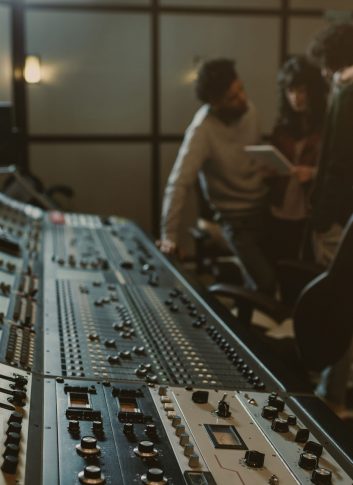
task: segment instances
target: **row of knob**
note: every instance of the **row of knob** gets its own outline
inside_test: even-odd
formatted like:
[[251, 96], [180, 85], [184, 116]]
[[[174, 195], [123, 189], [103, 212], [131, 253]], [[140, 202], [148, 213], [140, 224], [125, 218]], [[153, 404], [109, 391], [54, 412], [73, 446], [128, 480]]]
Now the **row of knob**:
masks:
[[12, 412], [7, 422], [8, 424], [8, 428], [6, 432], [5, 451], [3, 455], [4, 459], [2, 464], [1, 469], [4, 473], [11, 474], [15, 474], [17, 469], [18, 461], [18, 457], [20, 449], [19, 445], [20, 445], [23, 415], [17, 412]]

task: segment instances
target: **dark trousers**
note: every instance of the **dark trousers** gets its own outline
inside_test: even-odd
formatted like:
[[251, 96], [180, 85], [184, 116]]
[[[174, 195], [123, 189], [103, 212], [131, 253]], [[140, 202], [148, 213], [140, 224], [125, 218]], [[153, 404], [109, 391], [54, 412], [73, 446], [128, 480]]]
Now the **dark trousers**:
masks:
[[267, 239], [269, 215], [266, 211], [254, 214], [243, 216], [223, 217], [222, 224], [223, 234], [232, 252], [239, 258], [244, 279], [244, 284], [252, 289], [259, 290], [268, 294], [273, 295], [276, 288], [276, 283], [275, 270], [270, 258], [267, 253]]

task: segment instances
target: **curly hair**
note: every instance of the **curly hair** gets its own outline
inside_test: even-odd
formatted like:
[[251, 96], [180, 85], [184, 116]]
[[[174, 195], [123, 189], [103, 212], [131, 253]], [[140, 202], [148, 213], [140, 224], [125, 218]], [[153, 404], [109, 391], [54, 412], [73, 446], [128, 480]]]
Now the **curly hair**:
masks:
[[310, 63], [304, 56], [293, 56], [286, 61], [280, 70], [277, 78], [278, 86], [279, 108], [279, 114], [277, 122], [277, 126], [281, 126], [285, 127], [297, 138], [303, 137], [303, 113], [294, 112], [288, 100], [286, 93], [287, 89], [301, 86], [305, 86], [307, 91], [308, 109], [305, 114], [307, 120], [305, 131], [307, 133], [320, 131], [323, 123], [326, 107], [327, 87], [318, 68]]
[[238, 77], [235, 68], [235, 62], [228, 59], [216, 59], [204, 63], [199, 70], [196, 82], [196, 94], [199, 100], [206, 103], [217, 101], [221, 99], [227, 91], [230, 86]]
[[312, 42], [309, 47], [309, 56], [315, 61], [322, 65], [326, 66], [335, 71], [351, 65], [353, 65], [353, 23], [343, 23], [339, 24], [333, 25], [318, 33]]

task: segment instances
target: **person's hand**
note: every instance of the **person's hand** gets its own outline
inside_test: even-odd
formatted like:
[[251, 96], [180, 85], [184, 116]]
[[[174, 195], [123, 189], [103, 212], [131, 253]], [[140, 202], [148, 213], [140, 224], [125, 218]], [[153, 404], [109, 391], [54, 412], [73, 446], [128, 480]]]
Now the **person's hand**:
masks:
[[314, 177], [314, 168], [312, 167], [307, 166], [303, 165], [299, 165], [295, 167], [293, 167], [293, 173], [297, 178], [300, 183], [305, 183], [313, 179]]
[[169, 255], [175, 255], [177, 252], [177, 247], [176, 243], [168, 239], [167, 239], [156, 240], [156, 244], [162, 253]]

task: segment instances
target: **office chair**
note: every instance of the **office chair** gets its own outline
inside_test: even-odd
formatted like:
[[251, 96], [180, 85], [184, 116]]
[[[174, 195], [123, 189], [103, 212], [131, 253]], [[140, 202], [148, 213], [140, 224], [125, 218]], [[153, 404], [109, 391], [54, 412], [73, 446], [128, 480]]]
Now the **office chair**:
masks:
[[281, 323], [290, 316], [293, 320], [295, 339], [295, 343], [300, 359], [307, 369], [318, 371], [337, 362], [347, 349], [350, 344], [353, 332], [353, 214], [346, 226], [334, 260], [328, 268], [304, 287], [293, 307], [281, 303], [265, 295], [237, 286], [216, 284], [209, 287], [210, 293], [216, 296], [226, 296], [233, 299], [236, 307], [245, 306], [249, 311], [249, 318], [245, 322], [239, 317], [240, 323], [250, 323], [253, 309], [257, 309], [264, 313], [278, 323]]

